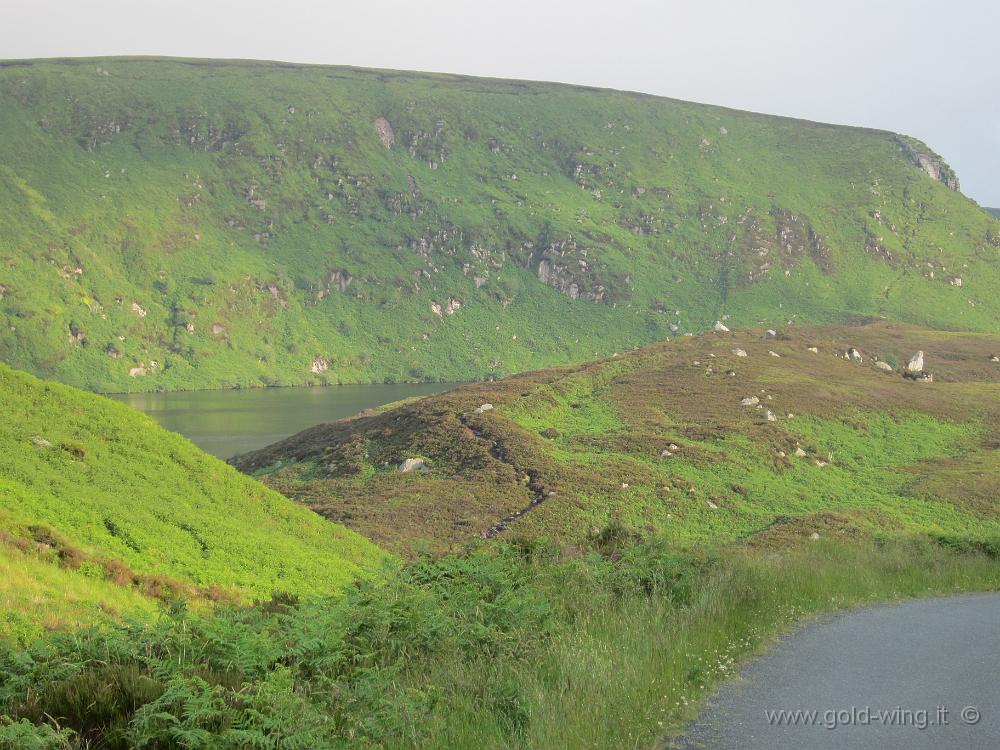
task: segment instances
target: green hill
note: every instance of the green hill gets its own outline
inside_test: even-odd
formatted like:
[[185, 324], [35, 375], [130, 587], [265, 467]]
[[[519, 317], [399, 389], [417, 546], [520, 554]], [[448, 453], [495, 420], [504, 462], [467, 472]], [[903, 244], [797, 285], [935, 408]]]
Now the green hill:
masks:
[[1000, 314], [1000, 224], [959, 193], [954, 172], [921, 142], [887, 132], [829, 126], [635, 94], [562, 85], [277, 63], [95, 59], [0, 63], [0, 359], [37, 374], [93, 389], [132, 390], [425, 379], [475, 379], [590, 358], [707, 327], [727, 314], [733, 326], [839, 321], [854, 315], [879, 315], [932, 327], [995, 332]]
[[[1000, 487], [1000, 336], [936, 332], [894, 323], [878, 322], [854, 327], [787, 328], [768, 340], [759, 329], [706, 333], [580, 366], [535, 372], [430, 397], [378, 414], [321, 425], [234, 461], [240, 468], [257, 473], [278, 490], [394, 549], [409, 551], [428, 541], [440, 549], [454, 548], [476, 535], [582, 543], [611, 529], [636, 537], [662, 536], [674, 544], [748, 543], [779, 546], [812, 536], [867, 537], [912, 533], [983, 538], [998, 534], [997, 505]], [[918, 382], [900, 373], [919, 349], [934, 382]], [[427, 470], [399, 471], [407, 458], [423, 460]], [[861, 363], [844, 358], [852, 347], [860, 350]]]
[[316, 516], [204, 453], [180, 436], [160, 428], [152, 420], [109, 399], [38, 379], [0, 365], [0, 401], [5, 405], [0, 434], [0, 568], [6, 572], [0, 590], [0, 612], [9, 624], [23, 621], [77, 622], [95, 618], [101, 612], [152, 608], [152, 599], [142, 603], [143, 596], [163, 598], [174, 596], [243, 600], [280, 591], [295, 594], [330, 594], [377, 566], [385, 556], [374, 545], [356, 534]]

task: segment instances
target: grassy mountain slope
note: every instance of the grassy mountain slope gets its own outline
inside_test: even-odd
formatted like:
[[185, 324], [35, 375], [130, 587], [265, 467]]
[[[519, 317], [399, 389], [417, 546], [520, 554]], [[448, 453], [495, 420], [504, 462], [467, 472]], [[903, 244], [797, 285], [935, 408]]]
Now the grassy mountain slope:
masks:
[[40, 630], [70, 630], [106, 622], [126, 614], [134, 616], [151, 615], [157, 611], [156, 602], [137, 589], [122, 586], [99, 576], [61, 566], [29, 551], [22, 551], [9, 544], [0, 544], [0, 635], [15, 642], [23, 642], [37, 636]]
[[919, 141], [885, 132], [822, 125], [640, 95], [551, 84], [282, 64], [165, 60], [75, 60], [0, 63], [0, 358], [18, 367], [88, 388], [117, 390], [429, 379], [475, 379], [599, 356], [708, 326], [725, 314], [738, 326], [837, 321], [854, 314], [881, 315], [934, 327], [995, 332], [1000, 318], [1000, 224], [959, 193], [953, 172]]
[[143, 594], [157, 596], [182, 595], [242, 600], [282, 591], [299, 594], [330, 594], [380, 563], [385, 555], [364, 538], [314, 515], [201, 451], [180, 436], [160, 428], [152, 420], [106, 398], [40, 380], [0, 365], [0, 400], [6, 406], [0, 430], [0, 566], [11, 572], [0, 591], [7, 617], [20, 611], [30, 616], [59, 618], [60, 604], [33, 612], [14, 605], [40, 595], [51, 604], [62, 591], [75, 592], [64, 601], [85, 600], [64, 619], [75, 621], [91, 601], [120, 612]]
[[[982, 334], [940, 333], [886, 321], [853, 327], [785, 328], [776, 339], [763, 339], [758, 328], [688, 337], [584, 365], [532, 373], [431, 397], [379, 414], [318, 426], [269, 447], [234, 459], [239, 468], [258, 473], [282, 492], [392, 548], [408, 551], [424, 539], [443, 549], [479, 534], [581, 541], [612, 527], [626, 534], [657, 534], [679, 543], [747, 542], [768, 545], [808, 538], [811, 534], [862, 536], [908, 533], [988, 536], [1000, 530], [996, 501], [1000, 495], [1000, 365], [1000, 337]], [[920, 349], [934, 382], [913, 382], [898, 371]], [[430, 470], [403, 473], [397, 468], [404, 458], [423, 458]], [[843, 358], [851, 346], [864, 352], [861, 364]], [[895, 369], [887, 372], [875, 366], [875, 356]], [[476, 413], [485, 402], [494, 408]]]

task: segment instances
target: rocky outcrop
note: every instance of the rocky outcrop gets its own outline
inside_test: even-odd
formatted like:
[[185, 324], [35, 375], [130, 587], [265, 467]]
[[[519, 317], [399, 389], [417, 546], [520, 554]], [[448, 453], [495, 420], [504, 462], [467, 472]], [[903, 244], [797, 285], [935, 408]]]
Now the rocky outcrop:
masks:
[[933, 374], [924, 370], [924, 351], [919, 351], [911, 357], [906, 366], [904, 373], [905, 377], [916, 382], [930, 383], [934, 381]]
[[605, 290], [603, 286], [599, 285], [593, 290], [581, 293], [581, 286], [566, 266], [559, 265], [548, 259], [544, 259], [539, 262], [537, 273], [538, 279], [543, 283], [554, 288], [573, 299], [578, 299], [582, 298], [594, 301], [603, 301]]
[[950, 189], [956, 192], [960, 191], [960, 182], [955, 172], [940, 156], [929, 149], [926, 145], [915, 139], [905, 136], [896, 136], [896, 141], [902, 153], [906, 159], [921, 169], [934, 180], [942, 183]]
[[374, 122], [374, 128], [381, 142], [387, 149], [391, 149], [395, 143], [395, 136], [393, 128], [388, 119], [383, 116], [379, 116]]
[[423, 460], [418, 458], [407, 458], [400, 463], [399, 470], [402, 473], [406, 473], [414, 471], [427, 471], [429, 468]]
[[327, 282], [328, 289], [333, 288], [342, 293], [346, 291], [348, 287], [353, 281], [353, 276], [345, 270], [334, 270], [329, 273]]
[[631, 276], [608, 273], [605, 264], [598, 259], [599, 253], [581, 244], [571, 235], [564, 239], [553, 241], [543, 237], [538, 243], [524, 242], [523, 252], [530, 255], [530, 261], [540, 282], [556, 289], [570, 298], [597, 302], [614, 303], [631, 297]]
[[450, 316], [455, 314], [462, 306], [462, 302], [454, 298], [450, 298], [443, 304], [436, 301], [431, 302], [431, 312], [439, 318], [443, 318], [445, 315]]
[[775, 237], [779, 250], [778, 257], [774, 259], [787, 267], [807, 255], [823, 273], [830, 273], [834, 271], [832, 252], [825, 240], [813, 228], [807, 218], [783, 209], [774, 208], [771, 212], [775, 225]]

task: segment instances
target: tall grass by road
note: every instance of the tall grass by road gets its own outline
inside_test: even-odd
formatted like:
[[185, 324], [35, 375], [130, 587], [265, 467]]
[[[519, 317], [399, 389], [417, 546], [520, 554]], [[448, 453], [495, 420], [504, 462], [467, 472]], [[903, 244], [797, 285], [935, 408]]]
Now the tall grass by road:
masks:
[[23, 652], [6, 645], [0, 653], [0, 714], [10, 717], [0, 732], [0, 747], [394, 748], [647, 748], [681, 729], [708, 693], [782, 632], [816, 613], [897, 598], [997, 588], [1000, 584], [997, 545], [925, 538], [878, 542], [823, 539], [780, 551], [743, 548], [701, 552], [676, 550], [659, 541], [620, 541], [612, 531], [597, 536], [587, 551], [534, 543], [418, 560], [378, 582], [363, 582], [337, 599], [304, 601], [282, 598], [254, 606], [193, 615], [180, 606], [157, 622], [50, 637]]

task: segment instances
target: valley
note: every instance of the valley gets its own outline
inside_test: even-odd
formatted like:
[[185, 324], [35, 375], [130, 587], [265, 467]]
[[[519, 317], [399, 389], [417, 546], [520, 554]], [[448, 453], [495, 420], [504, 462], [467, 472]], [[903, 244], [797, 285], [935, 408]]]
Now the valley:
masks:
[[964, 196], [956, 172], [926, 144], [906, 134], [796, 120], [629, 92], [553, 83], [275, 62], [123, 57], [0, 61], [0, 727], [0, 750], [277, 749], [359, 750], [649, 748], [698, 740], [703, 703], [777, 640], [814, 618], [878, 603], [1000, 589], [1000, 214]]

